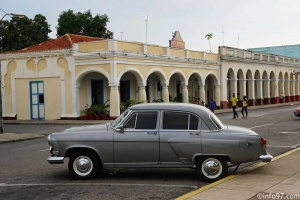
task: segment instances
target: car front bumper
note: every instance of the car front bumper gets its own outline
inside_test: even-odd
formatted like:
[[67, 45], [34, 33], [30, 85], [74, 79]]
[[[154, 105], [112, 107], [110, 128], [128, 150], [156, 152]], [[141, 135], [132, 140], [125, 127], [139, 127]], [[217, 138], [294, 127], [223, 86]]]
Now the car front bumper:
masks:
[[47, 161], [51, 164], [63, 164], [64, 162], [64, 157], [61, 157], [52, 156], [48, 157]]
[[263, 162], [270, 162], [272, 159], [274, 157], [268, 154], [267, 155], [263, 155], [259, 156], [259, 159]]

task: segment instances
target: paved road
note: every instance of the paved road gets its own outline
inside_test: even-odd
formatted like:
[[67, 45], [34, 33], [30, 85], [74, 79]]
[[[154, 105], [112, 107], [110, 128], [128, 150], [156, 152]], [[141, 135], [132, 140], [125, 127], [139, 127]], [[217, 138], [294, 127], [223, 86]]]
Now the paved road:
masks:
[[[97, 179], [89, 181], [82, 181], [70, 180], [68, 177], [67, 164], [61, 165], [50, 165], [45, 161], [49, 154], [46, 138], [34, 140], [14, 143], [0, 144], [0, 154], [1, 158], [0, 167], [1, 171], [0, 176], [0, 199], [172, 199], [196, 188], [201, 187], [206, 184], [197, 179], [194, 170], [188, 169], [130, 169], [107, 170], [99, 174]], [[277, 155], [295, 147], [299, 145], [300, 139], [300, 126], [299, 119], [294, 117], [292, 112], [296, 106], [289, 107], [266, 109], [251, 111], [248, 119], [239, 118], [234, 120], [230, 114], [219, 114], [220, 119], [227, 124], [238, 125], [253, 129], [267, 139], [269, 144], [268, 151], [273, 155]], [[67, 125], [6, 125], [5, 129], [14, 132], [38, 133], [37, 131], [43, 130], [43, 134], [54, 132], [70, 127]]]

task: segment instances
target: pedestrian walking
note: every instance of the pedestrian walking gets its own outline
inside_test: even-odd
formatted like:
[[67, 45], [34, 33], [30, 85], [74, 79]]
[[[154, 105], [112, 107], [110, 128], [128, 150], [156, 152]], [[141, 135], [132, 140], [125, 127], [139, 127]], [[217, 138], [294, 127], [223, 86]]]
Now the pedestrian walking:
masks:
[[[246, 96], [244, 96], [243, 99], [242, 103], [242, 107], [241, 112], [243, 116], [243, 118], [247, 118], [248, 114], [247, 108], [248, 104], [248, 101]], [[244, 112], [245, 110], [246, 117], [244, 116]]]
[[238, 99], [239, 98], [235, 97], [235, 93], [233, 93], [233, 96], [231, 100], [233, 113], [233, 118], [234, 120], [237, 116], [238, 119], [238, 115], [236, 111], [238, 100]]
[[216, 103], [213, 98], [211, 98], [210, 105], [211, 106], [209, 106], [211, 111], [214, 113], [216, 107]]

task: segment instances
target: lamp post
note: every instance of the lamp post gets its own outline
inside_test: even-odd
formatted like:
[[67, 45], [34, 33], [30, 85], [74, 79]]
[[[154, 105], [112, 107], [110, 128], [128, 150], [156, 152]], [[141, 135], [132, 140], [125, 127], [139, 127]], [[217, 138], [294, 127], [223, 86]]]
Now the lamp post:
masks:
[[[1, 62], [1, 57], [0, 60], [0, 127], [1, 125], [0, 130], [0, 134], [2, 134], [4, 132], [3, 127], [3, 117], [2, 102], [2, 75], [1, 71], [2, 73]], [[1, 18], [0, 22], [5, 18], [3, 17], [9, 16], [13, 16], [21, 18], [25, 16], [26, 15], [21, 14], [11, 13], [5, 13], [5, 15]], [[2, 38], [1, 39], [2, 41]]]

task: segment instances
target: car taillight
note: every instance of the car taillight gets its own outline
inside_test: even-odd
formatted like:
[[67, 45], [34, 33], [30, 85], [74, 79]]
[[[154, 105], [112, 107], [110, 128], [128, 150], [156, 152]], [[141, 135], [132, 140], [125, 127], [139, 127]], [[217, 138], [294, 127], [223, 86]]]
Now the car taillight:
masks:
[[260, 137], [260, 139], [262, 147], [266, 148], [267, 142], [263, 137]]

